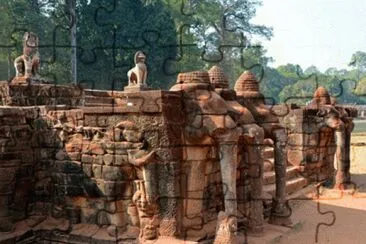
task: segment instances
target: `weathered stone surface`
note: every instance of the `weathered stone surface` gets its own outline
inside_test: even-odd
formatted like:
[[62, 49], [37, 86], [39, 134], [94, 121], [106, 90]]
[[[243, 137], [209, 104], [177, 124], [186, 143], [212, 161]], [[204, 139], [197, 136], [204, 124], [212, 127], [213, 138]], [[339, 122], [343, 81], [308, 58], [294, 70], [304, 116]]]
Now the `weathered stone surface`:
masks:
[[66, 143], [65, 145], [65, 149], [67, 153], [77, 152], [81, 152], [83, 145], [82, 143]]
[[79, 152], [70, 152], [66, 154], [68, 155], [67, 156], [66, 159], [74, 161], [81, 161], [81, 153]]
[[112, 214], [108, 214], [108, 222], [112, 225], [113, 225], [117, 227], [123, 227], [127, 225], [127, 218], [126, 214], [122, 212], [117, 212], [119, 213]]
[[301, 147], [303, 144], [305, 135], [304, 134], [300, 134], [296, 133], [297, 134], [289, 134], [288, 137], [288, 145], [292, 147], [297, 147], [297, 146]]
[[81, 208], [81, 221], [82, 223], [95, 224], [97, 223], [97, 211], [99, 210], [87, 208]]
[[81, 162], [85, 164], [90, 164], [94, 162], [95, 157], [87, 154], [82, 154], [81, 157]]
[[305, 163], [304, 160], [304, 152], [301, 150], [293, 149], [289, 149], [287, 153], [287, 158], [288, 162], [292, 165], [297, 166], [301, 165]]
[[93, 176], [92, 165], [88, 164], [82, 164], [83, 171], [84, 173], [87, 177], [91, 177]]
[[103, 156], [103, 160], [104, 164], [109, 165], [113, 165], [114, 163], [114, 155], [112, 154], [106, 154], [104, 155]]
[[99, 155], [103, 155], [105, 151], [104, 152], [104, 147], [103, 143], [96, 142], [93, 142], [89, 143], [84, 143], [82, 146], [82, 153], [89, 154]]
[[93, 178], [94, 177], [100, 179], [102, 178], [102, 166], [97, 164], [93, 164], [92, 167]]
[[105, 143], [105, 146], [107, 153], [112, 154], [122, 154], [127, 155], [127, 151], [128, 149], [132, 149], [138, 147], [139, 145], [129, 142], [124, 141], [122, 142], [111, 142]]
[[177, 161], [182, 160], [184, 149], [180, 147], [175, 147], [177, 148], [161, 148], [156, 150], [156, 153], [159, 158], [163, 161]]
[[128, 164], [128, 156], [126, 155], [114, 155], [114, 164], [117, 165], [123, 165]]
[[120, 165], [127, 164], [128, 162], [128, 156], [126, 155], [119, 155], [109, 154], [105, 154], [103, 157], [104, 164], [107, 165]]
[[[92, 224], [107, 225], [98, 230], [98, 238], [93, 238], [95, 234], [80, 232], [78, 240], [101, 242], [116, 241], [115, 233], [124, 244], [126, 236], [149, 236], [156, 239], [157, 230], [161, 235], [174, 236], [184, 233], [196, 238], [207, 236], [214, 238], [215, 226], [229, 228], [226, 224], [217, 221], [217, 212], [221, 209], [233, 213], [237, 203], [242, 215], [251, 217], [250, 228], [261, 231], [263, 219], [263, 203], [252, 199], [261, 198], [263, 183], [273, 183], [272, 194], [276, 190], [274, 185], [284, 179], [280, 172], [287, 162], [292, 165], [301, 165], [307, 176], [317, 175], [319, 179], [325, 179], [332, 170], [331, 165], [338, 144], [333, 139], [335, 129], [326, 127], [327, 117], [319, 115], [317, 109], [305, 109], [291, 105], [273, 109], [255, 100], [259, 87], [254, 81], [240, 83], [249, 97], [238, 96], [223, 83], [210, 81], [207, 72], [194, 72], [188, 75], [180, 75], [171, 92], [159, 91], [128, 92], [110, 91], [85, 91], [85, 105], [75, 110], [69, 106], [7, 107], [0, 108], [0, 146], [4, 149], [0, 153], [0, 216], [11, 219], [20, 219], [29, 215], [42, 214], [68, 218], [67, 213], [73, 212], [72, 221]], [[48, 103], [47, 98], [33, 99], [28, 94], [37, 94], [41, 87], [54, 94], [68, 94], [72, 89], [55, 88], [52, 92], [50, 86], [37, 86], [33, 92], [18, 88], [16, 102]], [[287, 189], [295, 190], [307, 183], [305, 179], [293, 180], [291, 173], [288, 182], [297, 187]], [[261, 153], [259, 146], [264, 144], [274, 148], [272, 154]], [[72, 97], [59, 98], [57, 102], [76, 102], [80, 93]], [[186, 231], [188, 226], [199, 228], [203, 231]], [[120, 232], [135, 228], [134, 235]], [[61, 239], [67, 242], [73, 238], [65, 234]], [[262, 167], [256, 166], [262, 162], [262, 154], [267, 158]], [[11, 138], [19, 138], [16, 144], [9, 143]], [[136, 181], [140, 182], [140, 190], [132, 185]], [[24, 101], [18, 100], [20, 94], [27, 95]], [[227, 224], [231, 221], [235, 226], [236, 220], [225, 219]], [[138, 151], [142, 156], [138, 158], [132, 151]], [[215, 84], [223, 87], [212, 90]], [[217, 241], [223, 236], [219, 232]], [[82, 239], [83, 234], [90, 237]], [[262, 180], [262, 171], [266, 172]], [[342, 114], [340, 107], [338, 113]]]
[[120, 167], [107, 166], [103, 166], [102, 171], [102, 178], [105, 180], [112, 181], [123, 180], [125, 178], [120, 168]]
[[76, 161], [60, 161], [56, 160], [55, 163], [55, 167], [61, 171], [59, 172], [70, 173], [80, 173], [82, 170], [81, 163]]
[[142, 137], [142, 133], [138, 131], [134, 130], [130, 130], [126, 129], [124, 130], [123, 131], [123, 137], [129, 142], [140, 142], [140, 141]]
[[96, 164], [102, 165], [103, 163], [103, 156], [102, 155], [98, 155], [94, 157], [94, 159], [93, 163]]
[[204, 161], [208, 159], [212, 158], [212, 147], [208, 146], [187, 146], [183, 148], [183, 160], [192, 161], [197, 161], [201, 160]]

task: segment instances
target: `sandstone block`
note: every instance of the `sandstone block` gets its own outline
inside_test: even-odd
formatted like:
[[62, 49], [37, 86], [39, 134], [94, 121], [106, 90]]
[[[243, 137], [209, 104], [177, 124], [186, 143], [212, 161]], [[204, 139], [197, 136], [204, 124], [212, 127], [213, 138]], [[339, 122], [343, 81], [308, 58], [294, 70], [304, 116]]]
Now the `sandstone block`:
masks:
[[79, 143], [73, 143], [69, 142], [65, 144], [65, 148], [66, 152], [80, 152], [83, 148], [83, 144]]
[[102, 194], [110, 199], [117, 199], [115, 198], [122, 199], [128, 199], [132, 197], [133, 191], [132, 182], [126, 181], [111, 181], [97, 180], [97, 185]]
[[120, 167], [107, 166], [103, 166], [102, 171], [102, 178], [105, 180], [109, 181], [113, 181], [122, 180], [124, 177], [120, 168]]
[[128, 224], [128, 219], [126, 218], [126, 214], [122, 212], [117, 212], [119, 213], [112, 214], [108, 214], [108, 221], [111, 225], [115, 225], [117, 227], [123, 227]]
[[183, 160], [187, 160], [188, 161], [193, 160], [197, 161], [198, 160], [207, 160], [211, 157], [208, 156], [211, 155], [211, 147], [207, 146], [206, 147], [202, 146], [185, 146], [183, 149]]
[[93, 163], [96, 164], [102, 165], [103, 163], [103, 156], [102, 155], [99, 155], [95, 156]]
[[97, 164], [93, 164], [92, 167], [92, 173], [93, 177], [100, 179], [102, 178], [102, 166]]
[[79, 152], [71, 152], [67, 153], [67, 159], [74, 161], [80, 161], [81, 159], [81, 153]]
[[128, 156], [126, 155], [114, 155], [114, 164], [117, 165], [121, 165], [128, 164]]
[[133, 148], [133, 143], [124, 141], [122, 142], [109, 142], [105, 144], [105, 146], [107, 153], [112, 154], [127, 154], [127, 150]]
[[97, 223], [96, 219], [98, 210], [96, 209], [85, 208], [81, 208], [81, 221], [82, 223], [93, 224], [97, 224]]
[[176, 147], [172, 148], [161, 148], [156, 150], [156, 153], [161, 160], [166, 161], [176, 161], [183, 160], [183, 154], [184, 156], [183, 148], [181, 147]]
[[103, 160], [105, 165], [113, 165], [114, 163], [115, 158], [114, 156], [116, 155], [110, 154], [107, 154], [103, 155]]
[[129, 142], [134, 142], [132, 143], [139, 142], [142, 138], [142, 133], [136, 130], [132, 130], [124, 129], [123, 132], [123, 137]]
[[304, 153], [302, 150], [290, 149], [289, 149], [287, 153], [288, 164], [289, 163], [291, 165], [298, 166], [302, 164], [305, 160]]
[[313, 133], [311, 134], [304, 134], [304, 142], [305, 146], [319, 146], [319, 134], [317, 133]]
[[67, 173], [81, 173], [82, 169], [81, 163], [76, 161], [65, 161], [67, 160], [62, 161], [56, 160], [55, 162], [55, 166], [60, 172]]
[[88, 164], [82, 164], [83, 171], [84, 173], [87, 177], [91, 177], [93, 176], [92, 169], [92, 165]]
[[104, 149], [104, 145], [101, 143], [93, 142], [89, 142], [91, 143], [87, 143], [83, 144], [82, 148], [82, 152], [86, 154], [88, 154], [103, 155], [105, 153]]
[[118, 181], [120, 182], [116, 182], [116, 187], [117, 197], [118, 199], [129, 200], [133, 195], [133, 185], [132, 181]]
[[82, 154], [81, 157], [81, 162], [86, 164], [90, 164], [94, 162], [94, 157], [90, 155], [86, 154]]
[[292, 133], [294, 134], [289, 134], [288, 137], [288, 145], [292, 147], [301, 146], [303, 145], [304, 135], [305, 134], [296, 133]]

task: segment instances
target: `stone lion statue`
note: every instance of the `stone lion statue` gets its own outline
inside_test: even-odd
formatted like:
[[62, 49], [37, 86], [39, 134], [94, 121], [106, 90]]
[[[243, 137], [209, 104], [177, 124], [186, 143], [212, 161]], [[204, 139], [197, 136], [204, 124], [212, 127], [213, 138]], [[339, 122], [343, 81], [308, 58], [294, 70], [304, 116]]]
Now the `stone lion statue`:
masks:
[[28, 78], [36, 78], [39, 72], [40, 60], [38, 49], [39, 41], [37, 35], [31, 32], [25, 32], [23, 39], [23, 54], [15, 59], [14, 66], [16, 71], [16, 75], [15, 79], [19, 80], [23, 78], [25, 80]]
[[137, 51], [134, 57], [135, 65], [136, 66], [129, 70], [127, 74], [129, 82], [128, 86], [139, 85], [146, 85], [147, 71], [147, 67], [145, 63], [146, 57], [146, 55], [141, 51]]

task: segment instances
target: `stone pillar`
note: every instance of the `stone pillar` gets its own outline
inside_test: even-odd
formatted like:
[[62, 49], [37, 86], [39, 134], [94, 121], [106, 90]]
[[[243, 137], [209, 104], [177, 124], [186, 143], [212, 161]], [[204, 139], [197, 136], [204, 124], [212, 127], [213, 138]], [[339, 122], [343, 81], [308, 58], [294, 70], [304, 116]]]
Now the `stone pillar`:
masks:
[[203, 210], [203, 194], [204, 188], [206, 184], [205, 180], [205, 168], [207, 163], [206, 160], [190, 160], [188, 166], [186, 178], [186, 195], [184, 216], [183, 219], [185, 227], [190, 227], [201, 228], [203, 224], [203, 218], [202, 214]]
[[142, 167], [143, 174], [143, 178], [145, 182], [145, 186], [147, 198], [147, 201], [150, 203], [155, 202], [159, 195], [158, 194], [158, 185], [156, 179], [156, 164], [154, 163], [152, 164], [147, 164]]
[[236, 178], [237, 160], [238, 146], [237, 142], [228, 142], [222, 141], [224, 142], [219, 142], [220, 162], [221, 174], [223, 187], [224, 199], [225, 212], [230, 215], [236, 216], [237, 212], [236, 186]]
[[335, 159], [337, 167], [337, 170], [335, 178], [335, 188], [343, 188], [343, 186], [342, 185], [346, 183], [347, 179], [346, 175], [349, 174], [349, 158], [348, 156], [348, 161], [347, 163], [346, 148], [345, 149], [347, 137], [344, 124], [342, 123], [335, 132], [336, 144], [336, 148]]
[[351, 179], [350, 174], [350, 157], [351, 139], [351, 134], [354, 128], [354, 124], [352, 120], [347, 123], [346, 122], [345, 137], [345, 159], [344, 164], [345, 162], [344, 169], [344, 170], [346, 174], [346, 181], [348, 181], [348, 183]]
[[222, 183], [224, 198], [224, 202], [225, 212], [218, 214], [220, 218], [217, 223], [216, 233], [215, 244], [228, 243], [236, 243], [237, 221], [237, 203], [236, 180], [236, 173], [238, 162], [238, 150], [239, 136], [243, 132], [240, 130], [233, 130], [214, 137], [218, 143], [220, 163], [220, 169], [221, 173]]
[[285, 202], [286, 204], [286, 172], [287, 162], [286, 151], [287, 135], [284, 128], [280, 128], [273, 131], [274, 147], [274, 155], [275, 159], [274, 163], [276, 180], [276, 188], [275, 199], [274, 199], [270, 218], [269, 223], [279, 225], [287, 225], [291, 224], [290, 213], [286, 207]]
[[255, 233], [259, 233], [263, 231], [264, 218], [263, 217], [263, 205], [262, 201], [263, 181], [263, 167], [262, 148], [264, 137], [264, 129], [255, 124], [243, 126], [245, 131], [245, 141], [248, 147], [249, 158], [247, 164], [248, 164], [250, 181], [251, 188], [250, 193], [250, 201], [249, 226], [250, 230]]

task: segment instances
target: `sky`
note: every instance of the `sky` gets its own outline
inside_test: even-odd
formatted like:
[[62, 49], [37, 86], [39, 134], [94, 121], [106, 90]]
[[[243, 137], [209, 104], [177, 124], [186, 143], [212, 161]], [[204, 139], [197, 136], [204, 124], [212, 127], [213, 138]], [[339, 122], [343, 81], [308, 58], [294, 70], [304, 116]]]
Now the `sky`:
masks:
[[256, 16], [251, 22], [257, 24], [261, 24], [272, 27], [274, 35], [270, 41], [266, 41], [262, 40], [262, 44], [267, 51], [267, 56], [273, 57], [275, 62], [270, 65], [274, 67], [288, 63], [299, 64], [304, 70], [311, 65], [315, 65], [319, 70], [323, 72], [330, 67], [335, 67], [338, 69], [348, 69], [348, 64], [351, 60], [352, 54], [358, 51], [366, 52], [366, 0], [262, 0], [262, 6], [258, 7]]

